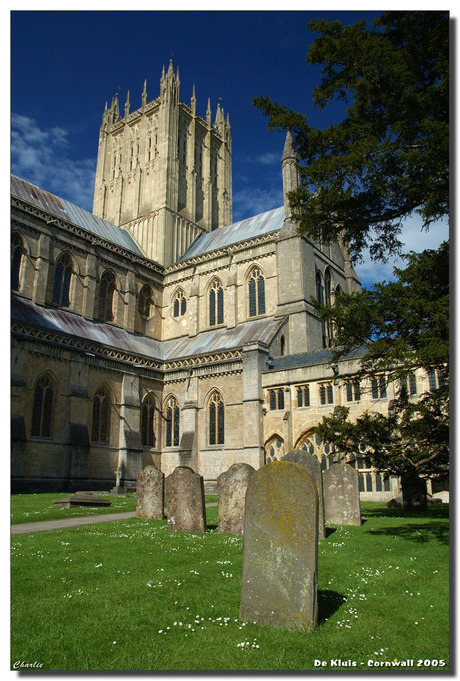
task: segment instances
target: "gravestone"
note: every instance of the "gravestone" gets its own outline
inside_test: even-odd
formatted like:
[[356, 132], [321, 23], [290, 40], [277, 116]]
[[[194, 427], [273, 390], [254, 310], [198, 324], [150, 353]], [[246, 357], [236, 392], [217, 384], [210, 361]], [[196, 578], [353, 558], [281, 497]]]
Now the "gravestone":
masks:
[[136, 505], [136, 513], [137, 517], [154, 519], [162, 519], [164, 514], [164, 474], [154, 466], [146, 466], [137, 477], [137, 483], [136, 494], [137, 498]]
[[307, 470], [312, 476], [316, 484], [318, 492], [318, 539], [324, 539], [326, 535], [324, 516], [323, 484], [321, 466], [316, 456], [308, 453], [305, 449], [299, 449], [297, 450], [293, 450], [285, 455], [282, 460], [290, 461], [297, 463]]
[[242, 535], [244, 528], [245, 498], [248, 484], [251, 477], [255, 472], [254, 468], [248, 464], [242, 463], [235, 463], [228, 470], [217, 477], [218, 509], [218, 532], [236, 535]]
[[336, 463], [331, 466], [323, 475], [324, 506], [325, 510], [325, 522], [334, 525], [361, 525], [360, 499], [359, 492], [359, 476], [357, 471], [349, 465], [345, 463]]
[[203, 477], [193, 471], [189, 466], [179, 466], [165, 479], [166, 498], [169, 529], [173, 530], [191, 532], [205, 532], [206, 526]]
[[89, 492], [75, 492], [77, 493], [60, 498], [54, 501], [54, 505], [64, 508], [79, 507], [92, 507], [109, 506], [111, 505], [111, 501], [102, 498]]
[[283, 629], [300, 630], [310, 632], [315, 629], [317, 621], [318, 496], [317, 487], [311, 475], [299, 464], [286, 461], [274, 461], [262, 467], [253, 474], [249, 482], [246, 496], [240, 619]]

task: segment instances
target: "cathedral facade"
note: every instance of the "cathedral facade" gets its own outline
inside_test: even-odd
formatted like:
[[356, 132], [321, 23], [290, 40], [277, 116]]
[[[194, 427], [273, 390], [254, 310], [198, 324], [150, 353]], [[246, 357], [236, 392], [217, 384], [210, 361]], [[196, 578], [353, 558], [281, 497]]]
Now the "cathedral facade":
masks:
[[[145, 86], [140, 109], [130, 113], [129, 94], [121, 116], [117, 97], [104, 112], [100, 132], [93, 209], [92, 214], [13, 175], [11, 182], [12, 262], [12, 389], [12, 490], [111, 490], [115, 485], [132, 489], [143, 466], [153, 464], [167, 475], [178, 465], [188, 465], [203, 476], [207, 490], [213, 490], [217, 476], [239, 461], [257, 468], [295, 448], [305, 448], [319, 458], [325, 470], [337, 454], [315, 436], [315, 426], [338, 405], [348, 405], [355, 416], [367, 409], [386, 411], [396, 389], [382, 377], [367, 384], [355, 381], [359, 351], [331, 366], [333, 331], [317, 318], [311, 299], [332, 303], [337, 290], [355, 291], [361, 288], [344, 244], [318, 245], [300, 235], [290, 217], [288, 201], [276, 209], [232, 223], [231, 141], [229, 120], [218, 105], [213, 123], [209, 104], [204, 118], [197, 114], [194, 92], [189, 106], [179, 99], [179, 75], [170, 64], [160, 81], [160, 95], [149, 103]], [[359, 451], [352, 463], [359, 470], [362, 499], [390, 499], [398, 493], [398, 481], [373, 470]], [[298, 183], [295, 155], [289, 133], [280, 157], [284, 196]], [[410, 389], [414, 396], [429, 387], [430, 376], [415, 375]]]

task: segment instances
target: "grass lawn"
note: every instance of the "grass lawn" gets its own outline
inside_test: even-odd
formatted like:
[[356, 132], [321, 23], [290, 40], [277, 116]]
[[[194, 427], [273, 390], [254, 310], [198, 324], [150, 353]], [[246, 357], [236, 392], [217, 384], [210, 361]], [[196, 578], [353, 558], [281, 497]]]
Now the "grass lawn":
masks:
[[[201, 534], [170, 532], [165, 521], [134, 519], [12, 537], [11, 580], [11, 663], [41, 664], [44, 670], [314, 670], [316, 659], [327, 663], [323, 670], [348, 669], [343, 663], [357, 663], [353, 671], [389, 670], [379, 664], [410, 661], [405, 671], [439, 671], [448, 669], [449, 641], [449, 567], [448, 506], [435, 505], [425, 513], [406, 513], [374, 503], [362, 503], [363, 526], [328, 528], [328, 537], [320, 542], [318, 565], [319, 626], [313, 634], [279, 630], [239, 621], [242, 538], [217, 533], [217, 507], [207, 508], [208, 532]], [[333, 665], [340, 659], [342, 667]]]
[[[17, 524], [28, 523], [36, 521], [43, 521], [74, 517], [78, 517], [134, 511], [136, 510], [136, 497], [133, 493], [125, 497], [108, 495], [101, 492], [98, 496], [111, 502], [109, 507], [84, 507], [62, 508], [53, 504], [55, 500], [70, 495], [66, 493], [48, 493], [26, 494], [16, 494], [11, 496], [11, 524]], [[217, 495], [206, 495], [205, 502], [217, 502]]]

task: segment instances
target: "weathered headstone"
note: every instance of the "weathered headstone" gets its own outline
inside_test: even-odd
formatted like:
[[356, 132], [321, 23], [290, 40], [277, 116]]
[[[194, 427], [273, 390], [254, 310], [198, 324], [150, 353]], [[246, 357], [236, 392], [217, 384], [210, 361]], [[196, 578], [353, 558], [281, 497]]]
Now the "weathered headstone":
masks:
[[310, 632], [314, 630], [317, 620], [318, 493], [316, 485], [311, 475], [299, 464], [286, 461], [276, 461], [263, 466], [253, 474], [249, 482], [246, 497], [240, 619], [284, 629], [296, 629]]
[[324, 506], [325, 510], [325, 522], [334, 525], [361, 525], [361, 519], [359, 489], [359, 476], [357, 471], [349, 465], [345, 463], [336, 463], [331, 466], [323, 475]]
[[141, 518], [162, 519], [164, 514], [164, 474], [153, 466], [146, 466], [138, 476], [136, 492], [137, 499], [136, 504], [136, 515]]
[[235, 463], [228, 470], [217, 477], [218, 509], [218, 532], [236, 535], [242, 535], [244, 528], [245, 500], [247, 488], [251, 476], [255, 473], [255, 469], [247, 463]]
[[54, 501], [54, 505], [64, 508], [69, 508], [77, 506], [88, 507], [111, 506], [111, 501], [102, 498], [89, 492], [75, 492], [77, 493], [63, 497], [62, 497]]
[[193, 471], [189, 466], [179, 466], [165, 479], [166, 499], [169, 529], [190, 532], [205, 532], [206, 524], [203, 477]]
[[297, 463], [307, 470], [312, 476], [316, 484], [318, 492], [318, 539], [324, 539], [326, 535], [324, 516], [323, 484], [321, 466], [316, 456], [309, 453], [303, 449], [299, 449], [297, 450], [293, 450], [285, 455], [282, 460], [289, 461]]

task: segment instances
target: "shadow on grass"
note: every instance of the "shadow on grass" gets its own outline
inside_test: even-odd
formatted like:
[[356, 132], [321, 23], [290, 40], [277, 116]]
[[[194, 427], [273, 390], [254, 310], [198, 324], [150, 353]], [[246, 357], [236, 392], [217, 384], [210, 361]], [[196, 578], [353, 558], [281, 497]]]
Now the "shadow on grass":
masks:
[[334, 591], [324, 590], [318, 590], [318, 624], [321, 625], [327, 620], [343, 605], [346, 600], [344, 596]]
[[434, 505], [429, 505], [427, 511], [405, 511], [402, 507], [398, 508], [375, 507], [369, 508], [362, 508], [361, 514], [363, 519], [368, 518], [394, 518], [407, 519], [411, 518], [426, 519], [449, 519], [449, 504], [432, 504]]
[[327, 527], [325, 528], [326, 532], [326, 538], [327, 538], [336, 531], [337, 528], [333, 527]]
[[368, 534], [377, 535], [390, 535], [417, 542], [418, 543], [426, 543], [435, 540], [442, 544], [449, 545], [449, 526], [444, 522], [422, 523], [424, 524], [410, 523], [396, 527], [392, 527], [381, 529], [368, 530]]

